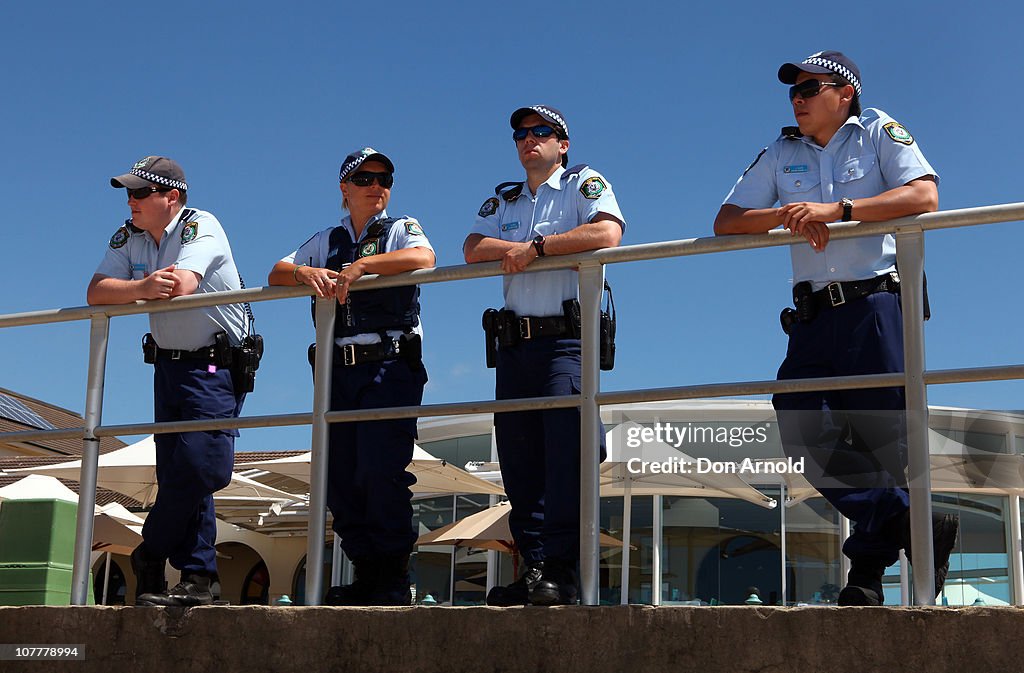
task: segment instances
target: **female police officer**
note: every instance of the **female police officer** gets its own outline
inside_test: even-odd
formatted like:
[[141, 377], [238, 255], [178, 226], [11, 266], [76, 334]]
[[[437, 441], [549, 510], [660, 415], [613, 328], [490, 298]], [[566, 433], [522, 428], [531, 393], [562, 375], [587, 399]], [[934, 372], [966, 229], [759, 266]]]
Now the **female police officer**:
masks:
[[[353, 152], [343, 162], [339, 175], [344, 207], [350, 212], [338, 225], [315, 234], [297, 250], [275, 264], [268, 278], [271, 285], [309, 285], [319, 297], [336, 297], [339, 303], [336, 316], [331, 399], [331, 410], [420, 405], [427, 376], [420, 357], [419, 293], [416, 285], [349, 293], [351, 284], [366, 273], [389, 275], [434, 266], [435, 254], [419, 223], [411, 217], [389, 218], [386, 211], [393, 183], [394, 164], [388, 157], [368, 147]], [[411, 602], [408, 562], [416, 536], [412, 526], [411, 487], [416, 478], [404, 470], [411, 461], [417, 419], [335, 423], [330, 425], [327, 503], [333, 515], [333, 528], [355, 568], [355, 583], [329, 589], [324, 602], [329, 605], [407, 605]]]

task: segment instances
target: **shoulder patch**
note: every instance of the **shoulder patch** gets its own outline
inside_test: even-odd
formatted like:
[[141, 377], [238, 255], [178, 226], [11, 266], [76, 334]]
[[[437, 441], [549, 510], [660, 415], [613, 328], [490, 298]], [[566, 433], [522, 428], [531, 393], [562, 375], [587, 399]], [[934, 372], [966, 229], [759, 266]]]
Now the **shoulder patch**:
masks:
[[499, 204], [497, 198], [491, 197], [484, 202], [478, 212], [478, 216], [483, 217], [488, 217], [492, 215], [497, 211]]
[[198, 234], [198, 222], [188, 222], [183, 228], [181, 234], [181, 242], [185, 244], [190, 242], [196, 238]]
[[109, 247], [112, 249], [118, 249], [124, 246], [129, 239], [130, 235], [127, 226], [122, 226], [114, 233], [109, 242]]
[[606, 189], [606, 184], [600, 177], [592, 176], [583, 182], [580, 187], [581, 194], [587, 199], [593, 200], [599, 198]]
[[893, 121], [885, 124], [883, 127], [886, 132], [891, 139], [896, 142], [907, 145], [913, 144], [914, 140], [912, 136], [907, 129], [898, 122]]
[[417, 235], [424, 235], [423, 229], [417, 220], [411, 218], [405, 221], [405, 228], [408, 234]]

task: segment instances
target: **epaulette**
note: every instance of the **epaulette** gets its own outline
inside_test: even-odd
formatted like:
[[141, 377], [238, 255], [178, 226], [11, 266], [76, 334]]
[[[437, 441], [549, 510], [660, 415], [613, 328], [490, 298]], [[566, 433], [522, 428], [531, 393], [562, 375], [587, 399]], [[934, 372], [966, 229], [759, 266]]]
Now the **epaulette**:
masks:
[[588, 164], [579, 164], [565, 170], [559, 179], [565, 182], [574, 176], [578, 176], [584, 170], [588, 168]]
[[400, 218], [392, 218], [383, 218], [376, 221], [369, 227], [364, 238], [379, 238], [391, 230], [391, 226]]
[[187, 208], [182, 211], [182, 213], [178, 221], [187, 223], [193, 221], [198, 212], [196, 209]]
[[137, 233], [141, 233], [144, 231], [140, 228], [136, 227], [133, 223], [132, 219], [126, 219], [124, 226], [128, 229], [129, 233], [133, 234]]
[[781, 137], [793, 140], [797, 140], [803, 137], [803, 135], [800, 131], [798, 126], [789, 126], [781, 128]]
[[522, 192], [525, 182], [504, 182], [495, 187], [495, 194], [506, 201], [511, 201], [519, 197]]

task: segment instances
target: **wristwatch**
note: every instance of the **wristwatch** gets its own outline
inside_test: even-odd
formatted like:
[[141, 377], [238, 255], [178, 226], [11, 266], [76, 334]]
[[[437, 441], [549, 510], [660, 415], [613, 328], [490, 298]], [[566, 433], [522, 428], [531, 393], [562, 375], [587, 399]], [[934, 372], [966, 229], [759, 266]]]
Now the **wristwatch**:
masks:
[[854, 203], [852, 199], [843, 197], [840, 202], [843, 209], [841, 221], [847, 222], [852, 220], [852, 211]]
[[538, 235], [532, 239], [532, 244], [536, 251], [539, 257], [544, 257], [545, 255], [544, 249], [545, 239], [544, 235]]

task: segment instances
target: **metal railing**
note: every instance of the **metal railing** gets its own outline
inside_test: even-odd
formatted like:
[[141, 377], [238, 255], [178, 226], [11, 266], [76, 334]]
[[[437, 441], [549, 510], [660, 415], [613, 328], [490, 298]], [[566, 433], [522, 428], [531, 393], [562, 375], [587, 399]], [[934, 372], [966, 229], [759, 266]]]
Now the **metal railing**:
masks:
[[[306, 287], [265, 287], [122, 305], [78, 307], [0, 315], [0, 328], [84, 320], [91, 321], [84, 428], [0, 433], [0, 442], [82, 437], [83, 451], [71, 599], [72, 604], [86, 605], [100, 437], [116, 435], [303, 425], [312, 424], [310, 504], [306, 590], [307, 604], [316, 605], [323, 594], [321, 571], [325, 550], [327, 437], [328, 423], [368, 420], [575, 407], [581, 408], [581, 570], [582, 604], [598, 604], [599, 462], [599, 409], [601, 405], [679, 399], [822, 390], [906, 386], [911, 512], [911, 540], [919, 568], [933, 567], [926, 386], [930, 384], [1018, 379], [1024, 378], [1024, 364], [925, 372], [924, 367], [923, 308], [923, 235], [925, 231], [1002, 222], [1024, 220], [1024, 202], [932, 213], [874, 223], [839, 223], [830, 225], [832, 240], [890, 233], [895, 234], [902, 287], [905, 372], [830, 378], [709, 384], [600, 393], [598, 326], [605, 265], [749, 249], [805, 244], [803, 240], [778, 229], [767, 234], [701, 238], [609, 248], [569, 256], [537, 258], [525, 272], [577, 268], [582, 318], [582, 392], [575, 396], [453, 403], [354, 411], [329, 411], [335, 300], [317, 300], [315, 379], [312, 413], [268, 415], [224, 419], [102, 426], [103, 389], [110, 318], [233, 303], [263, 301], [309, 296], [314, 292]], [[498, 261], [415, 271], [387, 277], [367, 276], [355, 283], [353, 290], [444, 282], [503, 275]], [[914, 576], [915, 603], [933, 604], [933, 574], [921, 571]]]

